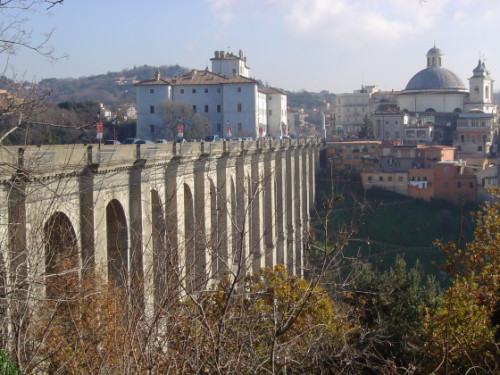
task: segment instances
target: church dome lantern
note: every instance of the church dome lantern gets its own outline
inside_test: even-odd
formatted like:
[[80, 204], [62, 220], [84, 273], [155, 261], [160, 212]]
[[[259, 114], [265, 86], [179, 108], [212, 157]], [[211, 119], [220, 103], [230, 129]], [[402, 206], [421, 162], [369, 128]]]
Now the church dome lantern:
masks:
[[427, 56], [427, 67], [441, 67], [442, 65], [442, 58], [443, 54], [439, 48], [435, 47], [435, 44], [434, 47], [430, 49], [427, 53], [426, 58]]
[[467, 91], [467, 90], [461, 79], [453, 72], [443, 67], [442, 64], [443, 53], [440, 49], [434, 46], [426, 53], [427, 63], [427, 68], [420, 71], [413, 76], [408, 83], [404, 91], [436, 90], [443, 91]]

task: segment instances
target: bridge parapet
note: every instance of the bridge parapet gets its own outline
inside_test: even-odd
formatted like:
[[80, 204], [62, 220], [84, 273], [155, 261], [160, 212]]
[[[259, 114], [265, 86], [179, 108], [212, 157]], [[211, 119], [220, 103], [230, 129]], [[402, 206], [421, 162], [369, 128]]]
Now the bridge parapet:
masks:
[[194, 160], [204, 157], [219, 158], [225, 154], [252, 153], [299, 147], [320, 145], [321, 140], [316, 138], [300, 138], [300, 139], [232, 141], [228, 142], [195, 142], [130, 145], [49, 145], [20, 147], [16, 146], [4, 147], [0, 149], [0, 180], [7, 180], [20, 170], [27, 174], [34, 174], [43, 177], [80, 173], [89, 166], [97, 167], [101, 170], [106, 170], [133, 166], [139, 160], [143, 160], [148, 165], [168, 163], [173, 158], [177, 159]]
[[13, 147], [6, 147], [4, 148], [0, 148], [0, 180], [4, 180], [9, 179], [15, 173], [18, 168], [18, 149]]
[[80, 172], [87, 164], [87, 146], [83, 145], [43, 145], [41, 146], [29, 146], [22, 148], [13, 146], [4, 148], [1, 162], [5, 162], [4, 157], [8, 154], [7, 159], [12, 161], [12, 157], [16, 154], [15, 169], [26, 174], [35, 174], [39, 176], [55, 175], [76, 173]]

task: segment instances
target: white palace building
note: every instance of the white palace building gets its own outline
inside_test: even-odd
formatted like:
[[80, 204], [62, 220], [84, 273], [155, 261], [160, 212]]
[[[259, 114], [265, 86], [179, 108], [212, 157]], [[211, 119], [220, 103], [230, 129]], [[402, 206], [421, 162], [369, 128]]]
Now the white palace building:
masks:
[[236, 138], [273, 136], [286, 134], [287, 128], [287, 97], [285, 92], [272, 88], [259, 86], [258, 80], [250, 78], [246, 58], [240, 50], [238, 55], [221, 51], [215, 51], [214, 56], [211, 60], [212, 69], [198, 70], [194, 69], [189, 73], [171, 78], [162, 78], [158, 72], [153, 79], [136, 83], [137, 117], [136, 137], [144, 139], [163, 138], [170, 139], [172, 134], [168, 134], [167, 127], [174, 124], [168, 124], [165, 115], [161, 112], [162, 104], [167, 101], [185, 103], [190, 104], [195, 112], [207, 117], [209, 121], [211, 135]]

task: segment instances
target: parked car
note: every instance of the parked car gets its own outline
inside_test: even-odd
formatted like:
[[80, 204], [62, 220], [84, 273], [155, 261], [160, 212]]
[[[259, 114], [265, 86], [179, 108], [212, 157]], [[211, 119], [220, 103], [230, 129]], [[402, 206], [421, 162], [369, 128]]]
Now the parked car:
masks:
[[167, 143], [169, 142], [165, 139], [158, 139], [154, 142], [157, 143]]
[[150, 140], [144, 140], [140, 139], [136, 141], [135, 144], [151, 144], [154, 143]]
[[104, 143], [106, 145], [120, 145], [121, 143], [120, 141], [116, 140], [105, 140]]
[[206, 136], [205, 138], [205, 142], [208, 142], [221, 141], [221, 137], [220, 139], [219, 135], [213, 135], [211, 136]]
[[141, 140], [138, 138], [126, 138], [123, 142], [123, 144], [134, 144]]

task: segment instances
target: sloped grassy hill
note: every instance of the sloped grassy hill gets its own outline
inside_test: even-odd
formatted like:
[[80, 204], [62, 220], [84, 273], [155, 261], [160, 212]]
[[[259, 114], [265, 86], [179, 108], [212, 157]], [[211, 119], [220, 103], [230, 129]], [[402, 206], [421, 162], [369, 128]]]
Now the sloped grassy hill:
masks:
[[[433, 243], [438, 239], [444, 242], [452, 241], [464, 243], [472, 239], [473, 219], [471, 213], [477, 209], [476, 205], [454, 206], [444, 201], [425, 202], [421, 200], [413, 200], [398, 194], [374, 189], [365, 192], [359, 181], [354, 178], [345, 178], [335, 181], [334, 194], [339, 194], [342, 198], [334, 207], [329, 222], [334, 230], [350, 225], [356, 228], [345, 254], [351, 256], [358, 256], [368, 260], [381, 270], [385, 270], [394, 264], [395, 258], [399, 253], [411, 267], [418, 261], [426, 273], [434, 275], [439, 281], [445, 284], [448, 282], [444, 273], [440, 272], [439, 265], [444, 262], [444, 257]], [[332, 192], [330, 182], [323, 181], [318, 184], [318, 204], [321, 205]], [[318, 240], [323, 241], [321, 227], [315, 225]]]

